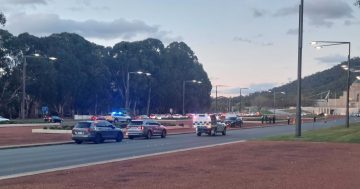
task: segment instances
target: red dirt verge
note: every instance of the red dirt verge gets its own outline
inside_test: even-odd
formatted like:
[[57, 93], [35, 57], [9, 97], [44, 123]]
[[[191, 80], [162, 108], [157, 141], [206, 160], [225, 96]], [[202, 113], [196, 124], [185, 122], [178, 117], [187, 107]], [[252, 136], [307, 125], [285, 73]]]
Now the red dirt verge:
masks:
[[0, 147], [3, 146], [17, 145], [30, 144], [44, 143], [51, 142], [55, 142], [70, 141], [71, 139], [71, 135], [69, 134], [56, 134], [36, 133], [32, 133], [32, 129], [41, 129], [44, 127], [38, 126], [36, 127], [0, 127]]
[[4, 180], [0, 180], [0, 188], [13, 189], [28, 188], [35, 189], [52, 188], [50, 189], [87, 188], [125, 189], [130, 188], [142, 189], [151, 188], [163, 189], [174, 188], [204, 189], [213, 188], [221, 189], [236, 188], [250, 188], [283, 189], [290, 188], [302, 189], [307, 188], [340, 189], [360, 188], [360, 144], [320, 143], [290, 142], [245, 142], [216, 147], [169, 154], [87, 167]]

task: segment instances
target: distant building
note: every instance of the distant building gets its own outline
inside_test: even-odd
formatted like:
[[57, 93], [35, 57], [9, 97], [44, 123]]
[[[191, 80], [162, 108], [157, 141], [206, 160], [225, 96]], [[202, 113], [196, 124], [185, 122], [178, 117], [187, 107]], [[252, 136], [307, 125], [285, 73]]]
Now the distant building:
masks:
[[[344, 92], [340, 96], [333, 99], [327, 98], [329, 99], [321, 99], [317, 101], [315, 107], [304, 107], [305, 110], [313, 112], [317, 114], [322, 113], [330, 114], [335, 115], [345, 115], [346, 113], [346, 97], [347, 91], [342, 91]], [[359, 113], [360, 103], [359, 105], [360, 97], [360, 81], [356, 80], [350, 87], [349, 104], [349, 110], [350, 114], [355, 113]]]

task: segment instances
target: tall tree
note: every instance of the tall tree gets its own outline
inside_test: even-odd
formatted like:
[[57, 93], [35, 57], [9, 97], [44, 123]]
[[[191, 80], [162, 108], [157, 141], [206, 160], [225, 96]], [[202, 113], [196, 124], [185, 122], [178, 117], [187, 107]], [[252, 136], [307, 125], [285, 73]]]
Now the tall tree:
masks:
[[4, 26], [6, 22], [6, 18], [4, 14], [1, 12], [0, 13], [0, 25], [3, 25]]

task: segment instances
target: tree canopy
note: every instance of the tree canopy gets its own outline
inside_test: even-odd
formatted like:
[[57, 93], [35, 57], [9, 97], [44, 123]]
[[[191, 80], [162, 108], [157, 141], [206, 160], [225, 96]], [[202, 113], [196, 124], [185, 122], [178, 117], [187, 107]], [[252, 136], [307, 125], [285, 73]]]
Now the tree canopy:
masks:
[[[128, 72], [135, 72], [139, 71], [151, 73], [150, 78], [145, 75], [131, 74], [130, 80], [129, 101], [131, 112], [138, 114], [146, 114], [147, 104], [150, 96], [150, 113], [166, 113], [171, 107], [176, 113], [181, 113], [182, 107], [182, 91], [183, 81], [196, 79], [203, 82], [199, 85], [187, 84], [185, 98], [186, 112], [193, 112], [206, 111], [210, 106], [211, 101], [210, 94], [212, 86], [206, 73], [193, 51], [184, 42], [174, 42], [166, 46], [159, 40], [150, 38], [142, 41], [128, 42], [124, 41], [116, 44], [112, 47], [104, 47], [90, 42], [76, 34], [67, 33], [53, 34], [47, 37], [38, 37], [25, 33], [15, 36], [4, 30], [0, 30], [0, 35], [3, 40], [3, 45], [1, 59], [1, 68], [4, 70], [0, 78], [0, 114], [17, 118], [20, 106], [22, 65], [25, 59], [27, 63], [26, 92], [26, 98], [27, 116], [38, 116], [41, 112], [41, 107], [45, 106], [49, 107], [50, 111], [61, 115], [86, 114], [104, 114], [125, 107], [125, 95], [127, 76]], [[33, 57], [34, 53], [41, 54], [41, 57]], [[48, 57], [57, 57], [55, 61], [49, 60]]]

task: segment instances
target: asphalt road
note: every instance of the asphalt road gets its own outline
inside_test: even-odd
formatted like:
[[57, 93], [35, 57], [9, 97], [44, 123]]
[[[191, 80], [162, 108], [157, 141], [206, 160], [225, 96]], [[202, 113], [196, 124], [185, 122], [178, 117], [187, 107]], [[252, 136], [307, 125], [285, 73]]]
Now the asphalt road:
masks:
[[[136, 156], [188, 148], [197, 147], [214, 144], [224, 143], [242, 140], [249, 140], [278, 135], [295, 133], [295, 126], [277, 126], [274, 127], [247, 129], [228, 131], [226, 136], [218, 135], [214, 137], [204, 135], [199, 137], [194, 134], [171, 135], [164, 139], [154, 137], [150, 140], [143, 139], [125, 140], [119, 143], [110, 141], [102, 144], [85, 143], [80, 145], [76, 144], [68, 144], [51, 146], [33, 147], [28, 148], [8, 149], [0, 150], [0, 177], [24, 173], [64, 167], [82, 164]], [[334, 120], [334, 121], [311, 123], [303, 124], [302, 130], [305, 131], [319, 128], [330, 127], [344, 124], [344, 120]], [[359, 120], [352, 119], [352, 122]]]

